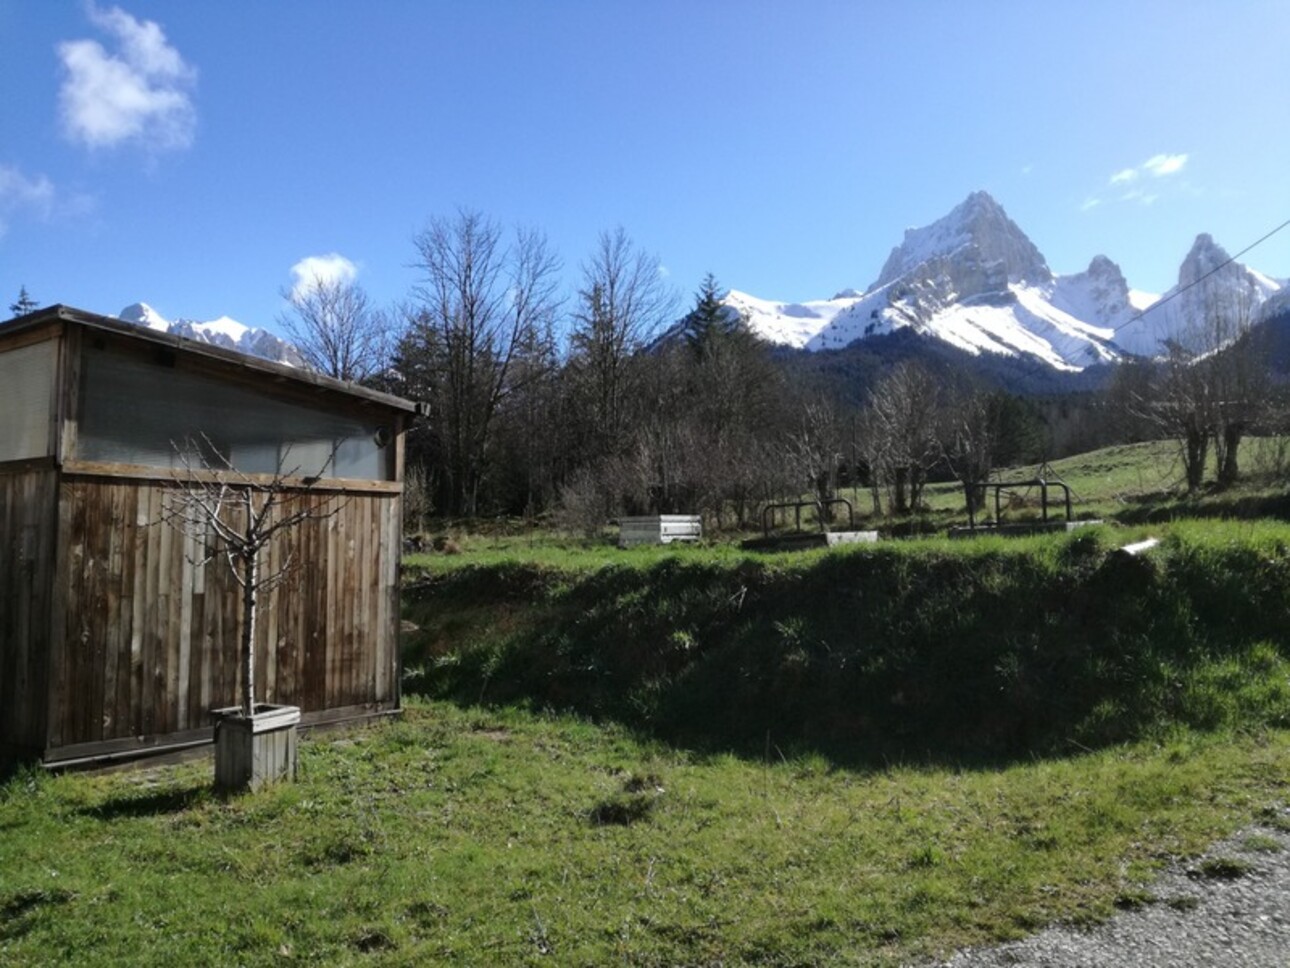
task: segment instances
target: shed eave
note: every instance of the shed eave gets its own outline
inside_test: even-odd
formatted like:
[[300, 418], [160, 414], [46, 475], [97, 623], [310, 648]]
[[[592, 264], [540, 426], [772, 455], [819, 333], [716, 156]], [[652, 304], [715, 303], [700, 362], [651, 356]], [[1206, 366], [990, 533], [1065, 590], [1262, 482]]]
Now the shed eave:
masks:
[[59, 304], [55, 304], [0, 324], [0, 343], [7, 336], [40, 327], [56, 320], [91, 330], [97, 330], [168, 348], [180, 353], [216, 361], [220, 364], [263, 374], [274, 379], [345, 396], [402, 413], [414, 414], [422, 412], [422, 407], [416, 402], [302, 369], [293, 367], [130, 323], [114, 318]]

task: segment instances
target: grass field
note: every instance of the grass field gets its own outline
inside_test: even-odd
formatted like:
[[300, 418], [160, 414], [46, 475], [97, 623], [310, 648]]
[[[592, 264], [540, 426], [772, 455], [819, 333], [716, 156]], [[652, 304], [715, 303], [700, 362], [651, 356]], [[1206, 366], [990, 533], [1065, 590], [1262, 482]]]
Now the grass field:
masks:
[[347, 735], [321, 734], [302, 744], [300, 782], [225, 802], [209, 793], [210, 763], [102, 776], [21, 774], [0, 788], [0, 960], [5, 965], [534, 964], [894, 964], [941, 955], [963, 945], [1016, 936], [1053, 921], [1091, 923], [1124, 906], [1153, 902], [1145, 881], [1168, 857], [1189, 854], [1259, 815], [1275, 818], [1290, 776], [1290, 732], [1193, 733], [1071, 757], [981, 769], [921, 768], [847, 769], [822, 757], [701, 755], [572, 718], [413, 701], [403, 721]]
[[[1111, 522], [1067, 536], [951, 542], [934, 536], [837, 551], [753, 556], [722, 540], [694, 548], [618, 548], [497, 523], [486, 529], [445, 528], [459, 552], [411, 557], [404, 613], [421, 628], [406, 637], [404, 718], [350, 734], [317, 734], [302, 744], [300, 782], [224, 802], [210, 793], [210, 762], [99, 776], [21, 773], [0, 784], [0, 965], [536, 964], [905, 964], [934, 959], [962, 946], [1014, 937], [1053, 922], [1094, 923], [1120, 908], [1151, 904], [1150, 873], [1171, 858], [1191, 855], [1254, 819], [1284, 825], [1290, 784], [1290, 523], [1258, 519], [1284, 502], [1284, 486], [1268, 475], [1235, 492], [1183, 499], [1167, 490], [1165, 445], [1136, 445], [1073, 458], [1055, 468], [1077, 493], [1077, 510]], [[1164, 540], [1147, 558], [1126, 558], [1114, 549], [1151, 534]], [[956, 494], [933, 493], [929, 520], [951, 521]]]
[[[1075, 517], [1100, 519], [1124, 528], [1125, 542], [1135, 540], [1145, 525], [1157, 536], [1171, 522], [1204, 519], [1290, 518], [1290, 470], [1287, 438], [1249, 438], [1242, 447], [1244, 480], [1229, 491], [1205, 490], [1191, 497], [1182, 492], [1176, 444], [1167, 441], [1120, 445], [1051, 462], [1050, 470], [1071, 488]], [[506, 520], [438, 523], [434, 535], [452, 539], [453, 553], [410, 554], [406, 562], [409, 568], [437, 574], [464, 567], [519, 561], [571, 569], [588, 569], [621, 562], [648, 564], [682, 555], [727, 559], [737, 556], [738, 534], [713, 535], [700, 546], [639, 547], [624, 552], [613, 548], [617, 530], [609, 526], [593, 538], [556, 532], [546, 523]], [[859, 528], [877, 528], [888, 536], [943, 532], [952, 525], [968, 523], [961, 485], [937, 482], [927, 486], [924, 509], [904, 520], [869, 516], [870, 501], [866, 490], [845, 488], [838, 493], [854, 505]], [[1039, 516], [1039, 489], [1017, 488], [1005, 502], [1005, 519], [1016, 521]], [[997, 480], [1032, 480], [1042, 469], [1034, 465], [997, 471]]]

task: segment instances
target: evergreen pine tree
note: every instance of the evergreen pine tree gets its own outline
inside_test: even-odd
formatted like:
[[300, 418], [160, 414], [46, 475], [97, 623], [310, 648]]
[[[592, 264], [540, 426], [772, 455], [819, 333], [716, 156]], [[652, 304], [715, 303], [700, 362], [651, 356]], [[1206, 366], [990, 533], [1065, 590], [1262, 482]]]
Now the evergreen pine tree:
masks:
[[17, 301], [9, 306], [14, 318], [24, 315], [39, 308], [39, 304], [33, 299], [29, 295], [24, 285], [20, 287], [20, 293]]
[[706, 349], [710, 349], [715, 339], [721, 336], [731, 335], [738, 327], [739, 317], [726, 307], [722, 300], [723, 294], [714, 276], [709, 272], [703, 280], [697, 293], [695, 307], [687, 316], [683, 325], [683, 336], [688, 346], [701, 356]]

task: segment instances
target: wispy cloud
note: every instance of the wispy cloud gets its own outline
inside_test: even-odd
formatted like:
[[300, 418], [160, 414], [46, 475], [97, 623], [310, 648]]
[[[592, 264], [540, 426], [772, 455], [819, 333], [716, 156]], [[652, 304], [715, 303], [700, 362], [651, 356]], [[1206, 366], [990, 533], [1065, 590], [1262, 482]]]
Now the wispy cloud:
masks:
[[24, 217], [46, 222], [61, 216], [72, 216], [84, 214], [93, 208], [94, 201], [90, 196], [60, 192], [49, 178], [42, 174], [28, 175], [14, 165], [0, 165], [0, 238], [5, 235], [13, 218]]
[[1144, 205], [1151, 205], [1160, 197], [1158, 193], [1149, 192], [1139, 189], [1133, 189], [1120, 195], [1120, 200], [1128, 202], [1137, 202]]
[[1082, 212], [1087, 212], [1107, 202], [1119, 202], [1143, 205], [1151, 205], [1161, 198], [1160, 190], [1147, 190], [1142, 183], [1148, 179], [1161, 179], [1182, 172], [1190, 156], [1185, 153], [1170, 154], [1162, 153], [1153, 156], [1138, 166], [1124, 168], [1114, 172], [1108, 178], [1105, 186], [1088, 197], [1080, 206]]
[[306, 295], [319, 284], [340, 283], [352, 283], [357, 279], [358, 269], [355, 263], [340, 254], [333, 253], [305, 257], [292, 266], [290, 271], [294, 281], [291, 291], [292, 298], [300, 298]]
[[1188, 154], [1177, 154], [1173, 155], [1157, 154], [1145, 162], [1141, 167], [1155, 177], [1161, 177], [1171, 175], [1181, 171], [1188, 161]]
[[65, 74], [60, 91], [60, 113], [65, 136], [94, 149], [135, 142], [152, 151], [189, 148], [195, 136], [196, 112], [190, 96], [198, 73], [167, 40], [160, 26], [152, 21], [140, 21], [116, 6], [104, 11], [91, 3], [87, 11], [92, 24], [111, 37], [112, 51], [92, 38], [60, 42], [57, 49]]
[[1160, 178], [1178, 173], [1184, 168], [1189, 158], [1188, 154], [1165, 154], [1161, 153], [1150, 158], [1139, 166], [1126, 168], [1116, 172], [1110, 176], [1108, 183], [1112, 185], [1120, 185], [1134, 182], [1143, 177]]

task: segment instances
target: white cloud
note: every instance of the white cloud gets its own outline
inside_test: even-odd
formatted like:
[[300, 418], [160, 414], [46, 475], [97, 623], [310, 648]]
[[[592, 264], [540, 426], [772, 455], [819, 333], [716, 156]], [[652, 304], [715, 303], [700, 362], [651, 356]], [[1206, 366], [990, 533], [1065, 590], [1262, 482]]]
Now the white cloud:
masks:
[[294, 279], [290, 295], [294, 298], [299, 298], [320, 283], [353, 283], [358, 275], [358, 268], [352, 261], [337, 253], [333, 253], [305, 257], [292, 266], [290, 271]]
[[1136, 188], [1125, 193], [1121, 196], [1121, 200], [1130, 202], [1137, 201], [1144, 205], [1150, 205], [1156, 201], [1160, 196], [1156, 193], [1150, 193]]
[[1155, 177], [1167, 176], [1178, 172], [1186, 165], [1188, 158], [1187, 154], [1168, 155], [1164, 154], [1157, 154], [1145, 162], [1141, 167]]
[[1081, 211], [1088, 211], [1100, 205], [1105, 201], [1115, 201], [1151, 205], [1161, 197], [1158, 192], [1151, 192], [1139, 187], [1130, 187], [1146, 176], [1159, 178], [1179, 173], [1185, 166], [1189, 157], [1187, 153], [1171, 154], [1160, 153], [1152, 157], [1137, 167], [1124, 168], [1112, 174], [1107, 181], [1110, 186], [1122, 186], [1125, 190], [1117, 195], [1109, 189], [1094, 193], [1081, 206]]
[[102, 10], [92, 4], [88, 9], [91, 22], [114, 39], [117, 49], [111, 52], [96, 40], [85, 39], [62, 42], [57, 48], [65, 73], [60, 93], [61, 118], [66, 136], [93, 148], [110, 147], [135, 140], [151, 150], [180, 149], [192, 145], [197, 117], [189, 95], [198, 74], [167, 41], [161, 27], [152, 21], [139, 21], [118, 7]]
[[14, 166], [0, 166], [0, 209], [11, 210], [17, 208], [33, 209], [46, 216], [52, 208], [55, 195], [54, 184], [44, 174], [29, 178]]
[[94, 208], [94, 199], [87, 195], [59, 191], [51, 180], [43, 174], [29, 176], [14, 165], [0, 165], [0, 238], [5, 235], [12, 220], [20, 216], [46, 222], [56, 218], [81, 216], [89, 212]]

